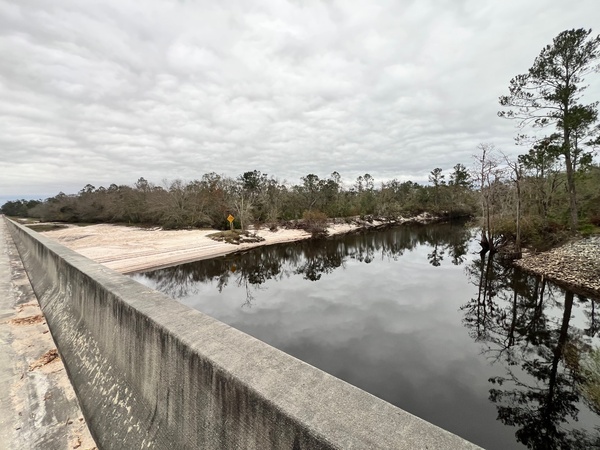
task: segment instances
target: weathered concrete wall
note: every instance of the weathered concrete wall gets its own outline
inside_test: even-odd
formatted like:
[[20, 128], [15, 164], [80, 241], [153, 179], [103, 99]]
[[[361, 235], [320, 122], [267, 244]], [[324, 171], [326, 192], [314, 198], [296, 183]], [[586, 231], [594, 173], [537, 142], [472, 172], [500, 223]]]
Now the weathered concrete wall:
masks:
[[422, 420], [216, 320], [166, 297], [63, 247], [24, 227], [9, 222], [11, 231], [96, 441], [102, 449], [131, 449], [152, 447], [163, 449], [422, 449], [477, 448], [460, 438]]
[[56, 347], [40, 309], [17, 250], [9, 233], [4, 217], [0, 214], [0, 450], [31, 449], [57, 450], [92, 449], [95, 445], [85, 422], [73, 389], [60, 358], [50, 359]]

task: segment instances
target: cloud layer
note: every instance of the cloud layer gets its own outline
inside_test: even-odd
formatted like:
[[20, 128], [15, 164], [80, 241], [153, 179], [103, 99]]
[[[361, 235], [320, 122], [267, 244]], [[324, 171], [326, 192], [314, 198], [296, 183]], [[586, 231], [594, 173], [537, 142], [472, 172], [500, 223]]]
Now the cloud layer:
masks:
[[[600, 33], [600, 21], [595, 0], [579, 1], [576, 8], [561, 1], [343, 1], [243, 1], [109, 0], [80, 2], [76, 0], [0, 0], [0, 198], [76, 192], [86, 184], [132, 183], [141, 176], [158, 183], [163, 179], [193, 179], [212, 171], [232, 176], [254, 169], [294, 182], [310, 172], [323, 177], [337, 170], [347, 182], [368, 171], [378, 181], [394, 178], [424, 180], [435, 166], [447, 170], [459, 162], [469, 166], [477, 143], [490, 141], [513, 153], [514, 124], [496, 117], [498, 96], [505, 94], [510, 78], [527, 70], [542, 47], [563, 29], [585, 27]], [[589, 102], [600, 99], [599, 79], [590, 76]]]

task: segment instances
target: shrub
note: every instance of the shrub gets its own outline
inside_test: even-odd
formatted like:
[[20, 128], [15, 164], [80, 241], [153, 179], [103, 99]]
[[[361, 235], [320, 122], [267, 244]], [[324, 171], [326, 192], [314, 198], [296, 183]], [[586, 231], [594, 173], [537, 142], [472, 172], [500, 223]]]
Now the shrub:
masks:
[[303, 227], [307, 232], [311, 233], [312, 237], [324, 237], [328, 235], [327, 227], [328, 219], [325, 213], [317, 210], [308, 210], [303, 212]]
[[600, 227], [600, 213], [598, 213], [593, 215], [589, 218], [589, 222], [593, 225]]
[[[559, 245], [569, 239], [569, 231], [565, 225], [554, 221], [550, 221], [545, 225], [540, 217], [536, 216], [525, 216], [521, 218], [521, 242], [522, 246], [529, 247], [542, 251]], [[505, 217], [495, 221], [494, 226], [496, 233], [508, 241], [514, 241], [516, 238], [516, 223], [513, 218]]]

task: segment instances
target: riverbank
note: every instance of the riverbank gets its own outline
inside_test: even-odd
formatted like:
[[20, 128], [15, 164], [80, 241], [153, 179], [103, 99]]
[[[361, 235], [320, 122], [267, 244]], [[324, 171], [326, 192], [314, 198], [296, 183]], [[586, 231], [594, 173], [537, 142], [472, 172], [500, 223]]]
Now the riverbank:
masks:
[[[43, 232], [42, 234], [83, 255], [112, 269], [125, 274], [180, 264], [192, 261], [211, 258], [259, 246], [295, 241], [310, 238], [310, 234], [300, 230], [278, 230], [273, 232], [268, 230], [259, 230], [255, 233], [265, 240], [254, 243], [244, 243], [237, 245], [225, 242], [218, 242], [207, 236], [216, 232], [213, 230], [164, 230], [157, 228], [143, 228], [104, 224], [98, 224], [82, 227], [71, 225], [66, 228]], [[339, 226], [331, 229], [332, 235], [346, 231], [346, 227]]]
[[[257, 242], [246, 242], [238, 245], [226, 242], [218, 242], [209, 237], [216, 230], [163, 230], [159, 228], [143, 228], [104, 224], [98, 224], [83, 227], [72, 225], [60, 229], [43, 232], [46, 236], [79, 253], [112, 269], [125, 274], [166, 267], [193, 261], [212, 258], [235, 252], [265, 245], [270, 245], [309, 239], [311, 234], [299, 229], [280, 229], [273, 231], [266, 229], [255, 230], [254, 233], [264, 240]], [[333, 224], [327, 228], [329, 235], [337, 235], [354, 231], [359, 227], [351, 224]]]
[[[167, 267], [193, 261], [212, 258], [256, 247], [303, 240], [311, 238], [311, 234], [299, 228], [280, 228], [274, 231], [264, 228], [251, 231], [263, 239], [259, 242], [245, 242], [238, 245], [211, 239], [209, 235], [214, 234], [216, 230], [165, 230], [158, 228], [145, 228], [107, 224], [97, 224], [85, 226], [69, 225], [62, 228], [41, 232], [46, 236], [77, 252], [118, 272], [126, 274]], [[400, 219], [393, 222], [374, 219], [361, 219], [337, 220], [329, 223], [327, 227], [327, 236], [332, 236], [372, 229], [380, 229], [384, 227], [406, 223], [429, 223], [440, 219], [433, 216], [424, 214], [416, 217]]]
[[593, 236], [570, 242], [554, 249], [540, 253], [524, 253], [523, 258], [514, 262], [516, 266], [526, 271], [543, 277], [555, 283], [582, 295], [600, 300], [600, 236]]
[[[166, 267], [203, 259], [207, 259], [262, 246], [297, 241], [311, 238], [311, 234], [299, 228], [280, 228], [274, 231], [264, 228], [252, 231], [263, 241], [242, 243], [238, 245], [225, 242], [218, 242], [208, 237], [216, 230], [163, 230], [159, 228], [143, 228], [118, 225], [99, 224], [86, 226], [69, 225], [64, 228], [42, 232], [48, 237], [112, 269], [125, 274]], [[600, 235], [573, 241], [562, 246], [542, 253], [525, 252], [522, 259], [515, 261], [515, 265], [528, 272], [542, 276], [549, 280], [583, 295], [600, 299]], [[332, 236], [368, 230], [374, 230], [405, 223], [429, 223], [440, 219], [426, 215], [392, 222], [358, 219], [334, 221], [328, 224], [327, 233]]]

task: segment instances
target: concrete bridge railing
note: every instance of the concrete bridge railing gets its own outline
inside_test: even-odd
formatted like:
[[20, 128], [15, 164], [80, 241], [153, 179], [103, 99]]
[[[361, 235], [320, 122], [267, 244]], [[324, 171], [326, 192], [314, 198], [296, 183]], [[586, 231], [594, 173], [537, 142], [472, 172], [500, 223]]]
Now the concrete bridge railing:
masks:
[[141, 448], [178, 449], [444, 449], [478, 448], [472, 444], [218, 321], [145, 287], [22, 226], [8, 221], [8, 225], [47, 320], [93, 435], [101, 449], [132, 449]]

